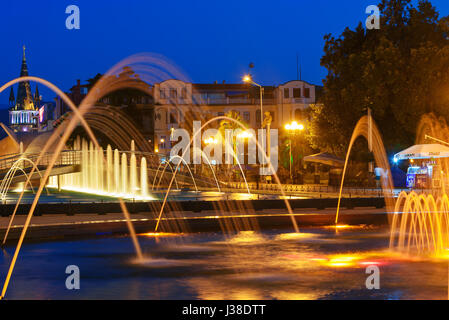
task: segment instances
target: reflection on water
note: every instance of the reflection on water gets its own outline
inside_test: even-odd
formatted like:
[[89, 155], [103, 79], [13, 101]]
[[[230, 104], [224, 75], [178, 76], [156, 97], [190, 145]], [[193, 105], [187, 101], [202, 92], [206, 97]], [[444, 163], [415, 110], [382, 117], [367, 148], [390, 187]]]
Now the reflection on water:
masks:
[[[229, 193], [206, 191], [189, 191], [185, 190], [181, 191], [177, 190], [173, 190], [170, 194], [168, 200], [173, 201], [184, 201], [203, 200], [208, 201], [231, 200], [256, 200], [285, 199], [281, 195], [236, 193]], [[118, 198], [112, 196], [89, 194], [81, 192], [64, 190], [58, 191], [55, 189], [49, 188], [49, 194], [43, 193], [39, 199], [39, 203], [60, 203], [70, 201], [74, 203], [107, 202], [118, 202]], [[21, 193], [11, 192], [6, 195], [6, 203], [16, 203]], [[30, 203], [34, 200], [35, 194], [28, 190], [24, 195], [21, 203]], [[150, 196], [156, 201], [162, 201], [166, 193], [160, 191], [156, 191]], [[305, 199], [306, 197], [288, 197], [288, 199]]]
[[[25, 298], [38, 299], [205, 299], [441, 299], [447, 298], [448, 262], [444, 260], [411, 259], [387, 250], [389, 237], [388, 230], [371, 227], [334, 229], [325, 228], [304, 230], [305, 235], [286, 232], [242, 232], [231, 237], [210, 233], [187, 235], [181, 237], [140, 235], [140, 239], [146, 260], [140, 264], [135, 262], [132, 245], [127, 237], [118, 237], [90, 240], [50, 242], [28, 244], [24, 246], [8, 295], [9, 299]], [[81, 290], [71, 291], [65, 289], [65, 267], [73, 264], [79, 266], [81, 274]], [[368, 265], [377, 265], [381, 270], [380, 290], [366, 290], [365, 283], [367, 275], [365, 271]], [[1, 278], [5, 276], [13, 247], [8, 247], [1, 255], [0, 272]]]

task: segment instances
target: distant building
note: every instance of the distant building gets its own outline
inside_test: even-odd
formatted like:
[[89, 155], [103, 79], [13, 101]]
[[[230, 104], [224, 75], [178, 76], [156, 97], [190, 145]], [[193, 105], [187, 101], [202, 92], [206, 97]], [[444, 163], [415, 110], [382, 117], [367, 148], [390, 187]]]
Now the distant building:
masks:
[[[168, 80], [163, 82], [154, 84], [153, 93], [155, 104], [155, 140], [159, 144], [155, 146], [160, 152], [168, 153], [172, 146], [169, 140], [171, 128], [176, 128], [185, 122], [186, 114], [197, 107], [207, 119], [224, 115], [230, 111], [234, 111], [239, 114], [241, 119], [252, 129], [261, 129], [260, 95], [259, 88], [246, 84], [230, 84], [226, 83], [200, 84], [187, 83], [179, 80]], [[278, 86], [265, 86], [263, 96], [263, 112], [270, 112], [272, 119], [271, 128], [277, 129], [294, 120], [299, 121], [307, 120], [305, 111], [316, 102], [317, 97], [316, 86], [300, 80], [293, 80]], [[220, 125], [217, 121], [216, 128]]]
[[[34, 96], [32, 95], [29, 81], [24, 81], [19, 83], [18, 89], [17, 98], [14, 97], [13, 87], [11, 87], [9, 102], [9, 127], [15, 132], [30, 132], [38, 130], [39, 111], [41, 100], [37, 85], [36, 86], [36, 90]], [[24, 77], [29, 75], [25, 53], [25, 45], [23, 48], [23, 55], [20, 76]]]
[[[154, 102], [152, 96], [147, 93], [152, 93], [152, 88], [150, 85], [136, 77], [131, 68], [126, 67], [116, 76], [124, 81], [128, 80], [132, 82], [131, 88], [123, 88], [112, 92], [100, 98], [96, 103], [100, 106], [108, 106], [116, 108], [120, 110], [127, 115], [148, 142], [152, 145], [154, 142]], [[66, 94], [74, 103], [78, 107], [91, 89], [102, 76], [98, 74], [93, 78], [88, 80], [89, 84], [81, 84], [80, 80], [77, 80], [77, 84], [72, 87]], [[65, 119], [65, 114], [71, 111], [70, 107], [58, 96], [55, 100], [56, 104], [54, 113], [55, 127]], [[95, 134], [102, 136], [103, 132], [96, 131]]]
[[[136, 77], [136, 84], [145, 85], [145, 90], [123, 89], [109, 94], [98, 101], [98, 105], [106, 105], [119, 108], [128, 114], [147, 140], [154, 146], [154, 150], [163, 153], [169, 153], [172, 146], [170, 139], [172, 128], [188, 128], [192, 126], [187, 120], [200, 118], [190, 113], [200, 112], [201, 117], [205, 120], [224, 115], [230, 111], [238, 113], [241, 119], [251, 128], [256, 130], [261, 128], [260, 95], [259, 88], [248, 84], [213, 83], [209, 84], [196, 84], [174, 79], [167, 80], [159, 83], [154, 83], [152, 87]], [[307, 120], [307, 110], [311, 104], [315, 104], [321, 87], [299, 80], [293, 80], [277, 86], [264, 86], [263, 99], [263, 112], [270, 112], [272, 119], [271, 128], [277, 129], [294, 120], [299, 122]], [[87, 94], [90, 86], [80, 84], [79, 79], [76, 85], [72, 87], [67, 95], [78, 105]], [[70, 110], [60, 98], [56, 98], [55, 120]], [[125, 70], [120, 76], [127, 76], [130, 72], [134, 78], [131, 70]], [[219, 121], [214, 126], [219, 127]]]
[[[86, 84], [84, 85], [81, 84], [80, 80], [77, 80], [77, 84], [73, 86], [66, 94], [75, 105], [79, 106], [81, 102], [87, 94], [89, 85]], [[54, 113], [51, 119], [59, 119], [63, 115], [71, 110], [69, 106], [68, 106], [59, 96], [55, 98], [55, 104]]]

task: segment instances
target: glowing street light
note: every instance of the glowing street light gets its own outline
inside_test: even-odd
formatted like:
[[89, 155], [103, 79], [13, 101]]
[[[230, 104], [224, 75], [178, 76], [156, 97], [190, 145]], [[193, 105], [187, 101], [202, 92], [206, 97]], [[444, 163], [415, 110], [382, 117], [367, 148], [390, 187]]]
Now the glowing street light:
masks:
[[243, 82], [247, 83], [251, 83], [252, 81], [252, 79], [250, 75], [245, 75], [243, 78]]
[[206, 144], [218, 144], [218, 139], [212, 138], [214, 137], [210, 137], [204, 140], [205, 145]]
[[291, 124], [287, 124], [285, 125], [285, 129], [289, 131], [294, 131], [298, 130], [299, 131], [303, 131], [305, 128], [303, 124], [299, 124], [295, 121], [294, 120]]
[[[258, 83], [254, 82], [251, 76], [252, 75], [247, 74], [242, 78], [243, 82], [252, 84], [259, 87], [260, 95], [260, 109], [261, 125], [261, 129], [263, 129], [264, 123], [263, 102], [263, 98], [264, 88], [260, 85]], [[270, 143], [270, 139], [267, 139], [267, 158], [270, 159], [270, 150], [271, 148]], [[262, 137], [261, 142], [262, 146], [265, 146], [263, 134]], [[270, 137], [270, 132], [268, 132], [266, 136]]]
[[236, 136], [240, 139], [248, 139], [252, 137], [253, 136], [252, 133], [251, 133], [247, 131], [244, 131], [240, 133]]

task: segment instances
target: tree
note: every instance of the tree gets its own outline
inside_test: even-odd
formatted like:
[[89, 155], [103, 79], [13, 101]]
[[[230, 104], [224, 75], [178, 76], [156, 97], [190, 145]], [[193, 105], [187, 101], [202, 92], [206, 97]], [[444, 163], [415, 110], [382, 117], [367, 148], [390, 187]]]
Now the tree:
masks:
[[367, 108], [371, 108], [373, 116], [382, 133], [387, 150], [392, 152], [413, 144], [417, 123], [424, 113], [432, 112], [448, 117], [449, 95], [449, 38], [449, 18], [439, 18], [439, 14], [428, 0], [420, 0], [415, 8], [409, 0], [382, 0], [379, 6], [381, 13], [381, 26], [379, 30], [365, 30], [361, 23], [353, 30], [348, 28], [337, 38], [329, 34], [325, 36], [324, 55], [321, 60], [321, 65], [327, 68], [328, 74], [324, 81], [323, 95], [319, 105], [312, 106], [310, 132], [308, 137], [312, 147], [331, 152], [342, 156], [346, 150], [353, 129], [359, 118], [367, 112]]

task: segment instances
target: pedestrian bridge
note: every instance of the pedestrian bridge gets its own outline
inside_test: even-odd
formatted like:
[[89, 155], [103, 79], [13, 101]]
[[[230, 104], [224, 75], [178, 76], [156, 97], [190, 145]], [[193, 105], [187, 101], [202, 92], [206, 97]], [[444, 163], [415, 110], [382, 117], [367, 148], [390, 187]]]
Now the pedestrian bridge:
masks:
[[[75, 179], [89, 181], [85, 186], [93, 189], [98, 188], [107, 189], [106, 185], [115, 179], [116, 185], [119, 180], [121, 185], [129, 184], [128, 188], [134, 183], [140, 187], [139, 181], [143, 180], [142, 174], [146, 173], [148, 183], [150, 188], [154, 186], [163, 188], [168, 186], [174, 171], [174, 166], [166, 163], [166, 155], [135, 151], [121, 151], [108, 149], [95, 148], [86, 150], [64, 150], [54, 159], [55, 154], [51, 152], [42, 154], [38, 153], [19, 153], [0, 156], [0, 181], [9, 180], [12, 186], [17, 183], [26, 181], [33, 170], [30, 180], [34, 182], [41, 179], [51, 162], [55, 161], [49, 175], [51, 183], [57, 181], [58, 187], [60, 178], [65, 183], [73, 183]], [[189, 168], [182, 167], [176, 175], [176, 185], [183, 187], [192, 186], [193, 175]], [[208, 178], [194, 174], [194, 180], [206, 187], [214, 187], [217, 185]], [[82, 185], [83, 181], [75, 181]], [[142, 171], [142, 166], [147, 167]]]

